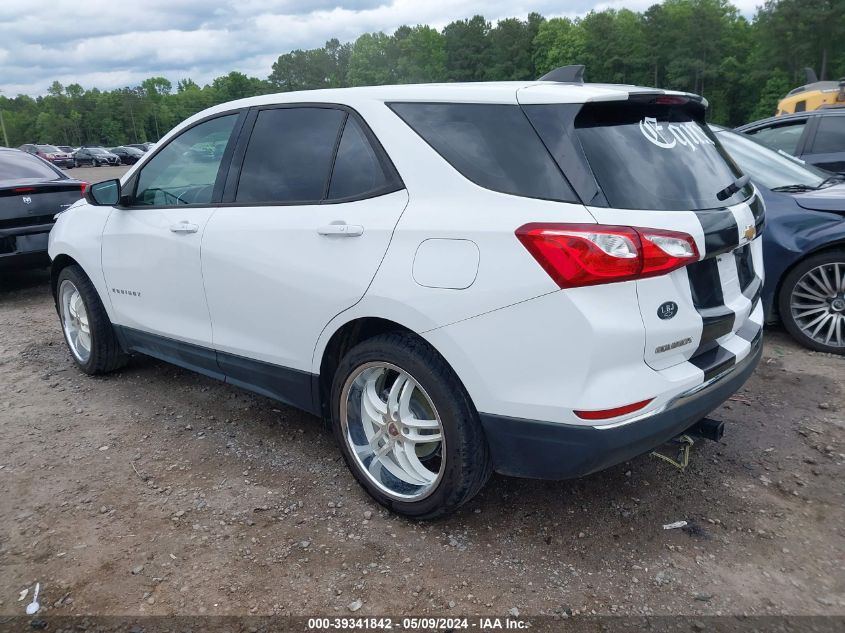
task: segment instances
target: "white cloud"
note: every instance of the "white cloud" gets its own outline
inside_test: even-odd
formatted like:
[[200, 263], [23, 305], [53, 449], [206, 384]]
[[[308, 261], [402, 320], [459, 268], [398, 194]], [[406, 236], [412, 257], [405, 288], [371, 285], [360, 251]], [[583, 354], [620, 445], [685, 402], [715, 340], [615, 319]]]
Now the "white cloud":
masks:
[[[233, 69], [258, 77], [267, 77], [273, 60], [290, 49], [318, 47], [333, 36], [349, 42], [365, 31], [390, 31], [403, 24], [429, 24], [437, 27], [481, 12], [490, 21], [536, 11], [546, 15], [582, 15], [594, 8], [629, 8], [643, 11], [656, 0], [605, 1], [575, 0], [562, 4], [553, 0], [486, 0], [325, 0], [240, 0], [236, 2], [209, 0], [2, 0], [4, 16], [0, 26], [0, 89], [7, 95], [22, 94], [43, 95], [53, 80], [104, 89], [133, 85], [148, 77], [161, 74], [175, 81], [189, 76], [202, 85]], [[733, 0], [746, 16], [750, 16], [759, 0]]]

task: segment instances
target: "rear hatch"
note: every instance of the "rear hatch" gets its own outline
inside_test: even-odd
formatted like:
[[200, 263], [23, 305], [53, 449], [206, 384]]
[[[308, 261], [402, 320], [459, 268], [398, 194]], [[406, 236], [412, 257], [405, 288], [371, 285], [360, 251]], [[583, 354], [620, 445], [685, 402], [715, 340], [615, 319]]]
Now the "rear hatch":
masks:
[[518, 95], [524, 111], [598, 224], [668, 231], [693, 237], [699, 254], [698, 261], [663, 275], [635, 280], [646, 340], [643, 360], [658, 371], [689, 361], [698, 367], [708, 380], [729, 368], [747, 354], [761, 331], [762, 313], [759, 302], [763, 274], [761, 233], [764, 221], [763, 203], [754, 188], [738, 179], [743, 175], [704, 123], [705, 101], [692, 95], [654, 91], [607, 90], [597, 100], [585, 103], [552, 103], [553, 87], [545, 85], [533, 96], [527, 88]]

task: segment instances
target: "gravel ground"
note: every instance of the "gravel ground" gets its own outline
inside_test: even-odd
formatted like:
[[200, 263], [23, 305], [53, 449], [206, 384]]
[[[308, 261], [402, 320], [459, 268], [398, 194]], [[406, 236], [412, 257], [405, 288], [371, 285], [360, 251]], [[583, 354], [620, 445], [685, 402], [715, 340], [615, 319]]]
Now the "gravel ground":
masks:
[[82, 167], [63, 170], [69, 177], [85, 181], [92, 184], [98, 182], [115, 178], [121, 178], [128, 170], [130, 166], [119, 166], [115, 167], [109, 166], [101, 167]]
[[[126, 369], [106, 377], [88, 378], [75, 369], [62, 339], [43, 271], [0, 278], [0, 614], [22, 614], [27, 601], [20, 592], [40, 581], [47, 614], [198, 614], [391, 615], [688, 614], [845, 614], [845, 410], [843, 358], [804, 351], [779, 331], [767, 333], [763, 362], [747, 385], [714, 415], [728, 423], [724, 442], [697, 444], [684, 473], [648, 455], [579, 481], [547, 482], [494, 477], [478, 497], [452, 517], [432, 523], [412, 523], [384, 512], [354, 483], [322, 422], [272, 401], [147, 358], [136, 357]], [[687, 529], [663, 530], [664, 523], [687, 520]]]

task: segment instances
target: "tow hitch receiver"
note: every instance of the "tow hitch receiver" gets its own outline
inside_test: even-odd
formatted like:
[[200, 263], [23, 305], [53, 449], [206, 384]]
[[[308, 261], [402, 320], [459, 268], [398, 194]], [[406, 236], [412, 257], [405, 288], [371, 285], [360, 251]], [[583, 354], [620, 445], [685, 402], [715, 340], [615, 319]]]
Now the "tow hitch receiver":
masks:
[[694, 438], [705, 439], [713, 441], [717, 441], [721, 440], [724, 434], [724, 423], [719, 421], [708, 418], [704, 418], [695, 425], [682, 434], [667, 442], [678, 446], [678, 452], [675, 458], [663, 454], [657, 451], [652, 451], [651, 455], [664, 461], [672, 465], [681, 470], [685, 470], [689, 462], [689, 458], [690, 450], [694, 443]]

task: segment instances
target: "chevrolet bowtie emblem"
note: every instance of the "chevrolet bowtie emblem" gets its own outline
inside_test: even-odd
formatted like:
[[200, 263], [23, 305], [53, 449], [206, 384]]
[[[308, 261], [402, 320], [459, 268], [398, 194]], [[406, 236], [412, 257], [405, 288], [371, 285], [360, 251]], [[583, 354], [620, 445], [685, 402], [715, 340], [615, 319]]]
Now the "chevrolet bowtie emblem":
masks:
[[744, 236], [746, 240], [750, 241], [754, 239], [756, 235], [756, 229], [754, 225], [748, 225], [744, 232]]

